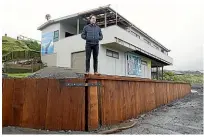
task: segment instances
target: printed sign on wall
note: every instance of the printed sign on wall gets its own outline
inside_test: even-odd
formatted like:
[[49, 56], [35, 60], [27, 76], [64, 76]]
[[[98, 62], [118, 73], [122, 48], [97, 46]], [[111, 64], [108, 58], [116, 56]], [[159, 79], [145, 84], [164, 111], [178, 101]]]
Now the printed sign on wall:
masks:
[[127, 62], [128, 68], [127, 66], [128, 75], [134, 75], [141, 76], [141, 58], [132, 54], [128, 54], [128, 58]]
[[41, 49], [42, 56], [43, 55], [48, 54], [52, 54], [54, 51], [54, 43], [53, 45], [54, 32], [50, 32], [42, 34]]

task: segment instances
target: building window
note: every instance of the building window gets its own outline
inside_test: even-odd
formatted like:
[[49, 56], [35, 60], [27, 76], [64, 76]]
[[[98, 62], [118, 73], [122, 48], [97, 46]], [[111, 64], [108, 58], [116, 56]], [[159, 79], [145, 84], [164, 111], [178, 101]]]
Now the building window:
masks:
[[108, 49], [106, 49], [106, 54], [107, 56], [119, 59], [119, 53]]
[[55, 31], [54, 32], [54, 36], [53, 41], [55, 42], [59, 40], [59, 30]]
[[128, 54], [127, 57], [127, 73], [128, 75], [132, 75], [141, 76], [141, 71], [142, 73], [141, 68], [141, 58], [138, 56], [132, 54]]
[[144, 39], [144, 42], [150, 45], [151, 45], [151, 44], [148, 40]]

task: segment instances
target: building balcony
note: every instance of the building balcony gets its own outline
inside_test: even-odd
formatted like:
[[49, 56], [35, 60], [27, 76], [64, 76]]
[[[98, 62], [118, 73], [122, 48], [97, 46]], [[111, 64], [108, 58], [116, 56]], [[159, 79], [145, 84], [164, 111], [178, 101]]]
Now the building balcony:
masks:
[[[169, 65], [173, 64], [173, 59], [169, 56], [166, 54], [146, 43], [141, 39], [131, 34], [131, 33], [116, 25], [115, 25], [104, 28], [102, 28], [102, 32], [104, 37], [100, 44], [105, 47], [115, 49], [126, 52], [131, 52], [131, 51], [135, 52], [140, 53], [153, 59], [154, 60], [156, 60], [162, 62], [162, 64]], [[64, 48], [64, 51], [64, 52], [68, 50], [74, 52], [81, 51], [79, 50], [84, 50], [85, 41], [81, 38], [81, 34], [77, 34], [79, 35], [75, 35], [61, 39], [57, 42], [55, 42], [55, 52], [57, 52], [60, 48], [62, 52]], [[67, 45], [77, 45], [75, 46], [69, 46]], [[66, 45], [66, 47], [65, 47], [61, 45]], [[65, 50], [66, 49], [67, 47], [67, 50]]]
[[158, 60], [168, 65], [169, 65], [173, 64], [173, 60], [171, 57], [157, 49], [146, 43], [144, 41], [125, 30], [116, 25], [112, 26], [102, 29], [104, 37], [104, 40], [101, 41], [101, 44], [107, 47], [108, 47], [125, 51], [132, 51], [139, 52], [157, 60]]

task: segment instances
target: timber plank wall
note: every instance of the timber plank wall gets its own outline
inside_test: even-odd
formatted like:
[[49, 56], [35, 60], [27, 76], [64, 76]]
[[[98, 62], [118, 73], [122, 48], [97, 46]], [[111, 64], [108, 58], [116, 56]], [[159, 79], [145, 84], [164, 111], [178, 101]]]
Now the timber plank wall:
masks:
[[[16, 126], [32, 128], [39, 129], [60, 130], [64, 130], [68, 129], [73, 130], [85, 130], [85, 87], [69, 87], [61, 86], [59, 80], [53, 79], [3, 79], [3, 83], [2, 110], [3, 114], [2, 115], [2, 122], [3, 126]], [[84, 82], [84, 79], [71, 79], [72, 82]]]
[[128, 119], [135, 118], [140, 115], [158, 107], [161, 105], [166, 104], [183, 97], [192, 91], [190, 84], [186, 83], [155, 81], [148, 79], [134, 78], [114, 76], [98, 76], [90, 75], [83, 79], [72, 78], [70, 79], [64, 79], [63, 82], [76, 83], [100, 83], [102, 86], [78, 87], [68, 87], [61, 85], [60, 80], [43, 78], [44, 79], [30, 79], [26, 78], [22, 79], [3, 79], [2, 88], [2, 106], [2, 122], [3, 126], [16, 126], [40, 129], [59, 130], [93, 130], [97, 129], [101, 126], [110, 125], [118, 123]]
[[191, 87], [189, 83], [176, 82], [158, 81], [148, 79], [144, 78], [135, 78], [115, 76], [99, 76], [91, 75], [86, 77], [87, 81], [94, 83], [101, 83], [102, 86], [97, 88], [92, 88], [89, 92], [89, 98], [91, 102], [88, 109], [89, 114], [88, 120], [89, 130], [93, 130], [99, 128], [99, 126], [102, 126], [116, 124], [123, 121], [133, 118], [135, 118], [140, 115], [156, 108], [164, 104], [167, 104], [177, 99], [182, 98], [186, 95], [191, 92]]

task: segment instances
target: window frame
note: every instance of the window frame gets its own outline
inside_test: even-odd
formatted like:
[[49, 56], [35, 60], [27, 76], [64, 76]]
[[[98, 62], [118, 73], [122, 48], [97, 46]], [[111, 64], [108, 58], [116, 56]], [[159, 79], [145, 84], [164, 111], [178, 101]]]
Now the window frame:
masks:
[[[119, 59], [119, 52], [114, 51], [109, 49], [106, 49], [106, 56], [114, 58]], [[114, 54], [118, 56], [116, 58], [114, 55]], [[111, 53], [111, 55], [107, 54], [110, 53]]]
[[[54, 31], [53, 43], [54, 42], [60, 41], [59, 40], [59, 30], [58, 30]], [[58, 33], [58, 35], [55, 34]]]

